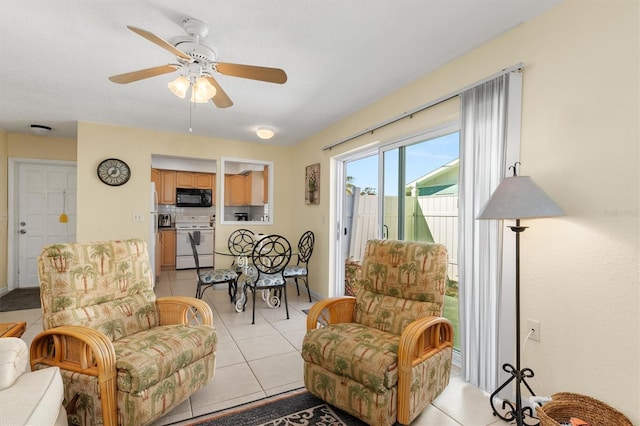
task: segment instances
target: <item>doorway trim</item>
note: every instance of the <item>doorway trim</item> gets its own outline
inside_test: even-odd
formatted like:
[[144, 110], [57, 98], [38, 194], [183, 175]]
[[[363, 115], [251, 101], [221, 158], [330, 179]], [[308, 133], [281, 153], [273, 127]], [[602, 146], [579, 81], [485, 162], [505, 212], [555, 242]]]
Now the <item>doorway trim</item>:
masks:
[[20, 164], [37, 164], [45, 166], [53, 165], [60, 166], [73, 166], [77, 168], [77, 161], [36, 159], [32, 158], [14, 157], [8, 157], [8, 173], [7, 187], [8, 191], [7, 206], [7, 290], [10, 291], [17, 288], [18, 278], [18, 255], [19, 251], [17, 233], [18, 228], [17, 224], [18, 214], [18, 189], [19, 179], [17, 175]]
[[344, 260], [342, 256], [344, 240], [344, 234], [342, 231], [344, 227], [343, 220], [344, 199], [346, 190], [345, 183], [345, 162], [354, 161], [373, 155], [377, 155], [380, 144], [380, 140], [375, 142], [365, 145], [345, 153], [339, 154], [330, 159], [330, 167], [332, 178], [330, 200], [331, 206], [329, 235], [331, 243], [330, 246], [330, 275], [334, 277], [333, 284], [329, 286], [329, 297], [339, 296], [344, 294]]

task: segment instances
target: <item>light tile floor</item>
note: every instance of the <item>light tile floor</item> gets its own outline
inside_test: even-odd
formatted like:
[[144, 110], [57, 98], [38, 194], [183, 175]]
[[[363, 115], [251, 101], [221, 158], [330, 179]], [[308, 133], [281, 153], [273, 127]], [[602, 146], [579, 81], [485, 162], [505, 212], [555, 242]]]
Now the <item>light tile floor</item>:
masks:
[[[177, 422], [181, 425], [187, 424], [190, 418], [294, 389], [303, 387], [303, 362], [300, 355], [302, 340], [306, 327], [306, 315], [302, 310], [311, 306], [304, 287], [298, 297], [294, 284], [288, 286], [290, 320], [286, 319], [284, 308], [271, 309], [261, 299], [257, 300], [255, 325], [251, 324], [251, 299], [247, 304], [246, 312], [237, 313], [229, 300], [226, 285], [207, 290], [203, 298], [212, 306], [219, 341], [217, 351], [215, 376], [212, 381], [153, 425], [159, 426]], [[462, 381], [455, 367], [449, 386], [411, 425], [437, 426], [458, 425], [472, 426], [505, 425], [503, 421], [492, 415], [486, 393]], [[194, 296], [196, 283], [194, 270], [164, 271], [156, 285], [156, 296]], [[22, 337], [29, 345], [34, 336], [42, 330], [40, 309], [0, 312], [0, 322], [27, 321], [27, 329]]]

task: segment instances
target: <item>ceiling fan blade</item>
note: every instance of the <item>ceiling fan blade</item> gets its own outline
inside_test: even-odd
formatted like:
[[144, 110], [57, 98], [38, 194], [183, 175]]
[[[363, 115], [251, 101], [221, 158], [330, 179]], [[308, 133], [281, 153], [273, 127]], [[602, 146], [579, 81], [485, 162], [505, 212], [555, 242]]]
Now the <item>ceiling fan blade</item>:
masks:
[[232, 107], [233, 103], [228, 96], [212, 76], [206, 76], [206, 78], [216, 89], [216, 95], [212, 98], [212, 102], [219, 108], [223, 108]]
[[178, 57], [187, 61], [191, 61], [193, 59], [189, 55], [183, 52], [171, 44], [150, 32], [133, 26], [127, 26], [127, 28], [157, 45], [172, 53]]
[[287, 74], [281, 69], [229, 63], [215, 63], [215, 69], [222, 74], [232, 76], [274, 83], [282, 84], [287, 81]]
[[146, 69], [130, 72], [109, 77], [109, 80], [115, 83], [125, 84], [160, 75], [173, 72], [178, 68], [174, 65], [164, 65]]

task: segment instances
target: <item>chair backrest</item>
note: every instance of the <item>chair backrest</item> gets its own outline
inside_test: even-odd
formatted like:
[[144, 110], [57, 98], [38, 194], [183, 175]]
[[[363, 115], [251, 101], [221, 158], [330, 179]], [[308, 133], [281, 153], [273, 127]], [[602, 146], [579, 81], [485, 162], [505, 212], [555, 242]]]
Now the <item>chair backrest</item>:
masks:
[[308, 263], [313, 251], [315, 239], [314, 233], [311, 231], [305, 231], [301, 237], [298, 243], [298, 264], [303, 263]]
[[236, 256], [241, 255], [249, 255], [255, 243], [255, 238], [253, 232], [247, 229], [237, 229], [230, 234], [228, 241], [228, 248], [231, 254]]
[[251, 255], [253, 264], [259, 275], [262, 274], [282, 274], [285, 268], [289, 263], [292, 253], [291, 245], [285, 237], [278, 235], [267, 235], [262, 238], [254, 247]]
[[396, 334], [400, 334], [409, 323], [418, 318], [426, 316], [442, 316], [444, 305], [444, 295], [447, 276], [447, 251], [445, 246], [441, 244], [387, 240], [371, 240], [367, 242], [359, 283], [360, 287], [356, 294], [356, 322]]
[[197, 251], [196, 242], [191, 232], [188, 233], [190, 244], [191, 246], [197, 272], [199, 273], [200, 268], [199, 261], [199, 257]]
[[113, 341], [128, 335], [157, 326], [158, 322], [152, 278], [153, 274], [150, 265], [146, 242], [138, 239], [84, 243], [64, 243], [45, 246], [38, 258], [38, 262], [44, 329], [65, 325], [80, 325], [99, 330]]

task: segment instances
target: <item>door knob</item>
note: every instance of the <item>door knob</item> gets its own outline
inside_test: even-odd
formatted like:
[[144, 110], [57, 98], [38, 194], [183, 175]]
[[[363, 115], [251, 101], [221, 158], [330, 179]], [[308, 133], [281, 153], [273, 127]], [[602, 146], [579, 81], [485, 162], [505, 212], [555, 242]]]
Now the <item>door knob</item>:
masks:
[[20, 229], [20, 234], [25, 234], [28, 232], [24, 229]]
[[20, 221], [20, 226], [26, 226], [26, 224], [23, 220], [21, 223]]

